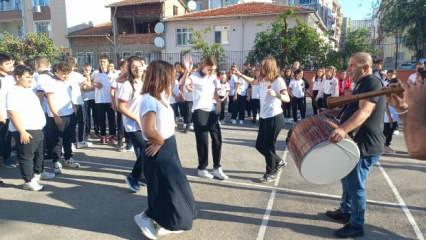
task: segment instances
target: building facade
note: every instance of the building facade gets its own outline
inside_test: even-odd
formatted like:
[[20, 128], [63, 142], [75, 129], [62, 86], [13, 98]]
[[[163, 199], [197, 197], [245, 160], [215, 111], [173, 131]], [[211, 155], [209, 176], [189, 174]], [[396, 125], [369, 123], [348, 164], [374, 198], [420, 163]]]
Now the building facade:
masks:
[[[92, 0], [88, 1], [84, 0], [9, 0], [7, 1], [0, 1], [0, 33], [7, 32], [19, 37], [23, 37], [27, 33], [32, 32], [43, 33], [50, 37], [56, 45], [65, 51], [69, 51], [70, 46], [66, 35], [71, 31], [110, 20], [110, 12], [104, 8], [106, 2], [111, 2], [114, 0]], [[96, 14], [92, 14], [94, 9], [96, 9]]]

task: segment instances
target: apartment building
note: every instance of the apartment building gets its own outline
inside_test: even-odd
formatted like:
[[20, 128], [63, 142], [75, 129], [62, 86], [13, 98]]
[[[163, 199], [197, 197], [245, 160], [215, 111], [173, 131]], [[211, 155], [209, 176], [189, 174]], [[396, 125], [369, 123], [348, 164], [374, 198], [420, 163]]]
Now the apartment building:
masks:
[[[113, 0], [23, 0], [2, 0], [0, 3], [0, 33], [8, 32], [18, 37], [22, 37], [27, 33], [31, 32], [44, 33], [52, 39], [56, 45], [66, 52], [69, 52], [70, 46], [69, 42], [66, 36], [70, 31], [74, 31], [78, 29], [85, 28], [104, 22], [109, 21], [111, 16], [109, 10], [104, 5], [115, 1]], [[92, 13], [96, 10], [96, 14]]]

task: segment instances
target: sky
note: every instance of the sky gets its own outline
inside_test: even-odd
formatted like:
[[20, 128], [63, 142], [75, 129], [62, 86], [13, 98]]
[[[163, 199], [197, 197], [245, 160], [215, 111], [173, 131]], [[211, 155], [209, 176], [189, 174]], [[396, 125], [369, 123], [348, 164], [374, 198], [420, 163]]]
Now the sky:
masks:
[[372, 8], [372, 3], [378, 4], [379, 0], [339, 0], [340, 5], [341, 4], [344, 17], [348, 17], [352, 20], [358, 20], [367, 19], [371, 18]]

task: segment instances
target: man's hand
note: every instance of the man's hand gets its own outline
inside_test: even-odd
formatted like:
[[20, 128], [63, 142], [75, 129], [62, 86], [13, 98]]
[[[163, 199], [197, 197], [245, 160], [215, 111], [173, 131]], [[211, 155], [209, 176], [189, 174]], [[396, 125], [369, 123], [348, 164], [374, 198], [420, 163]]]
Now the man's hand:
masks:
[[338, 128], [334, 130], [331, 134], [329, 138], [329, 141], [333, 143], [337, 143], [343, 140], [347, 135], [347, 134], [342, 128]]
[[32, 136], [26, 131], [22, 131], [24, 132], [20, 133], [20, 143], [23, 144], [29, 144], [32, 138]]

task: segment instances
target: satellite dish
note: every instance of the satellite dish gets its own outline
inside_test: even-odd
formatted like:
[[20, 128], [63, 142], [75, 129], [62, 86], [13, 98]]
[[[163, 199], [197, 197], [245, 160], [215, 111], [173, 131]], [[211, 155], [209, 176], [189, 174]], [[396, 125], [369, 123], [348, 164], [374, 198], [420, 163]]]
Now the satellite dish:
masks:
[[192, 10], [196, 10], [197, 6], [197, 3], [195, 1], [191, 0], [188, 2], [188, 6], [189, 10], [194, 11]]
[[154, 39], [154, 43], [155, 47], [160, 48], [164, 48], [165, 46], [165, 42], [163, 38], [161, 37], [157, 37]]
[[155, 25], [154, 29], [155, 33], [160, 34], [164, 32], [165, 28], [165, 27], [164, 23], [160, 22], [159, 22]]

